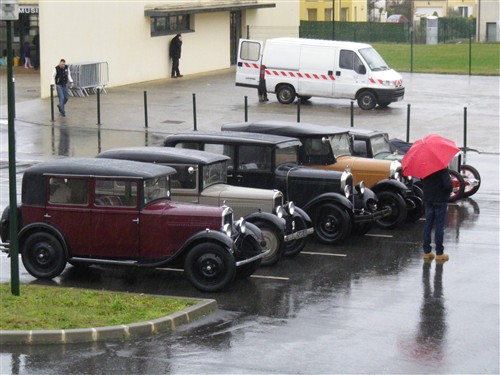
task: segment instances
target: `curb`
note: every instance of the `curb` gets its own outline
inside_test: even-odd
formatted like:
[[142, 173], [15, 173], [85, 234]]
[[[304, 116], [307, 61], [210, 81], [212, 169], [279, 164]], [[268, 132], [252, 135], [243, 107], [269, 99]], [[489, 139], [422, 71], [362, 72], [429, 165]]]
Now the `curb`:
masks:
[[123, 340], [142, 337], [176, 329], [176, 327], [189, 323], [196, 320], [217, 310], [218, 306], [216, 300], [210, 299], [198, 299], [198, 303], [188, 308], [170, 315], [146, 322], [133, 323], [125, 325], [78, 329], [56, 330], [0, 330], [0, 345], [13, 344], [31, 345], [46, 344], [60, 344], [94, 342], [112, 340]]

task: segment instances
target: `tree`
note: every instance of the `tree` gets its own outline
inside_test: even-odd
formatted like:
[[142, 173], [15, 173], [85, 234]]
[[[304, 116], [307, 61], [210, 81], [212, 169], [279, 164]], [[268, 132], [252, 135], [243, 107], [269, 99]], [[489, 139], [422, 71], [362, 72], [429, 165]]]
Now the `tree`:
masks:
[[401, 14], [405, 16], [411, 22], [413, 18], [412, 15], [412, 0], [388, 0], [387, 4], [387, 8], [388, 16], [392, 15], [393, 14]]

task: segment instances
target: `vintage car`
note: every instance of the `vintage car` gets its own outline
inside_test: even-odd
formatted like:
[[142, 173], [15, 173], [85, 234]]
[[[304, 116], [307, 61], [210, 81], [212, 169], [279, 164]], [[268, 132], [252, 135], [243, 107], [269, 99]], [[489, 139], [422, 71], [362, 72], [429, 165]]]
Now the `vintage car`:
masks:
[[[388, 133], [368, 129], [352, 128], [349, 133], [353, 136], [353, 153], [355, 156], [378, 159], [389, 160], [396, 160], [401, 161], [407, 150], [411, 147], [411, 143], [406, 142], [398, 139], [389, 139]], [[449, 201], [453, 202], [465, 197], [470, 197], [478, 191], [481, 183], [481, 179], [478, 171], [474, 167], [462, 163], [462, 154], [458, 154], [452, 161], [449, 166], [453, 189]], [[414, 182], [419, 186], [418, 179]]]
[[[51, 279], [61, 274], [67, 263], [77, 266], [85, 266], [95, 264], [117, 266], [159, 267], [166, 266], [184, 268], [184, 273], [193, 286], [202, 291], [211, 292], [220, 290], [232, 282], [235, 276], [247, 277], [257, 270], [266, 251], [260, 230], [242, 219], [233, 222], [233, 210], [227, 206], [215, 207], [175, 202], [170, 199], [170, 178], [176, 171], [170, 167], [130, 161], [87, 158], [66, 158], [39, 163], [25, 170], [22, 181], [22, 201], [18, 208], [19, 215], [19, 249], [25, 269], [33, 276], [42, 279]], [[9, 244], [9, 207], [2, 213], [0, 234], [4, 244]]]
[[185, 202], [218, 206], [225, 204], [231, 207], [237, 217], [243, 217], [248, 222], [255, 224], [262, 232], [266, 245], [270, 252], [262, 261], [262, 265], [271, 265], [277, 262], [282, 254], [290, 256], [298, 254], [304, 247], [308, 236], [313, 233], [312, 223], [308, 215], [302, 210], [295, 206], [293, 202], [283, 203], [283, 195], [279, 190], [258, 189], [232, 186], [227, 184], [227, 166], [230, 158], [226, 156], [202, 151], [162, 147], [133, 147], [108, 150], [99, 154], [97, 158], [105, 158], [129, 160], [153, 163], [169, 166], [176, 169], [177, 173], [170, 178], [172, 200]]
[[300, 207], [305, 210], [312, 220], [316, 237], [322, 242], [329, 244], [339, 243], [347, 238], [351, 233], [360, 234], [367, 232], [374, 221], [388, 214], [389, 210], [377, 210], [377, 200], [375, 194], [361, 185], [354, 188], [352, 175], [348, 172], [321, 171], [313, 168], [302, 167], [297, 164], [297, 154], [300, 141], [295, 138], [256, 134], [229, 132], [206, 132], [194, 131], [167, 136], [164, 142], [165, 146], [201, 150], [229, 156], [231, 159], [229, 163], [227, 179], [230, 185], [281, 190], [285, 196], [285, 200], [292, 200]]
[[229, 131], [241, 131], [295, 137], [301, 140], [302, 144], [299, 153], [299, 164], [307, 165], [316, 168], [340, 171], [349, 168], [354, 178], [354, 184], [362, 181], [377, 194], [380, 206], [390, 208], [392, 214], [377, 221], [378, 226], [389, 229], [396, 227], [407, 221], [416, 221], [423, 215], [424, 211], [421, 190], [413, 187], [412, 180], [403, 176], [400, 161], [392, 161], [369, 159], [353, 156], [352, 147], [352, 138], [347, 129], [331, 126], [325, 126], [312, 124], [270, 120], [266, 121], [236, 123], [223, 125], [222, 130]]

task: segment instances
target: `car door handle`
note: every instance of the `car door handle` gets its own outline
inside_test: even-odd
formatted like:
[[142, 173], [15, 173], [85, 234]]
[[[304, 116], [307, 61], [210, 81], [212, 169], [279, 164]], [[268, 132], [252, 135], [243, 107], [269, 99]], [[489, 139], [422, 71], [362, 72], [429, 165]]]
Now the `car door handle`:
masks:
[[137, 224], [139, 223], [139, 218], [135, 219], [134, 219], [131, 221]]
[[336, 71], [336, 76], [341, 76], [341, 71]]
[[45, 213], [44, 216], [44, 218], [52, 218], [50, 217], [52, 216], [47, 213]]

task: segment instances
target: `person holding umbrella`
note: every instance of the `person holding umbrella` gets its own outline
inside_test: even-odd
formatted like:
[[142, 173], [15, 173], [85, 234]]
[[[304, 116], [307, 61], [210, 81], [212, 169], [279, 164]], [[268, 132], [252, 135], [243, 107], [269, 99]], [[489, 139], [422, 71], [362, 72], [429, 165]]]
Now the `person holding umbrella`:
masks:
[[[444, 253], [444, 249], [443, 242], [448, 200], [453, 189], [448, 166], [453, 157], [460, 151], [454, 142], [434, 134], [432, 134], [422, 139], [416, 141], [402, 159], [403, 173], [408, 176], [414, 176], [422, 179], [424, 196], [425, 216], [426, 220], [423, 232], [423, 257], [425, 261], [432, 261], [435, 257], [436, 261], [444, 262], [449, 259], [449, 255]], [[436, 254], [432, 253], [431, 239], [431, 235], [433, 228]]]

